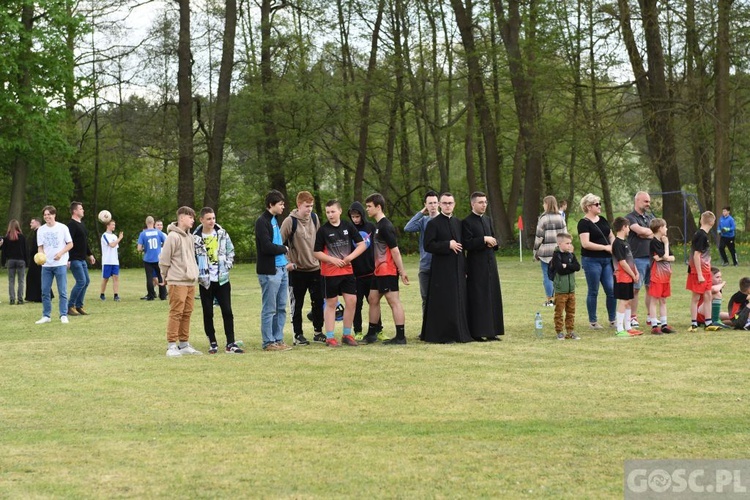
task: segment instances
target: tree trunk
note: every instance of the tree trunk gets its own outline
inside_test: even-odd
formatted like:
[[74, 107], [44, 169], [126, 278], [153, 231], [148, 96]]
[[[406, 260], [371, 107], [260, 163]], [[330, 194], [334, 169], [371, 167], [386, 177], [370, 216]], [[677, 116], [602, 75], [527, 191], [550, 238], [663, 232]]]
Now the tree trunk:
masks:
[[179, 99], [178, 104], [179, 159], [178, 168], [178, 184], [177, 205], [194, 207], [194, 182], [193, 173], [194, 167], [192, 97], [192, 62], [190, 25], [191, 17], [189, 0], [178, 0], [179, 8], [178, 73], [177, 77]]
[[[20, 50], [18, 73], [18, 84], [19, 94], [18, 99], [27, 115], [31, 112], [30, 97], [33, 91], [31, 81], [30, 67], [33, 47], [33, 40], [34, 8], [32, 3], [23, 3], [21, 17], [23, 27], [19, 42]], [[12, 164], [12, 179], [11, 196], [8, 215], [9, 219], [23, 220], [23, 216], [28, 175], [28, 161], [21, 151], [16, 151], [15, 157]]]
[[[525, 221], [530, 224], [538, 219], [540, 209], [542, 178], [542, 147], [539, 143], [537, 106], [533, 86], [533, 72], [531, 68], [535, 57], [533, 46], [534, 31], [532, 27], [527, 34], [531, 41], [526, 55], [522, 54], [520, 43], [521, 20], [519, 0], [508, 0], [507, 5], [507, 17], [503, 0], [493, 0], [493, 4], [507, 56], [511, 82], [513, 90], [520, 135], [523, 141], [524, 151], [526, 156], [523, 195], [523, 216]], [[535, 236], [532, 231], [527, 231], [525, 247], [532, 248]], [[532, 0], [528, 11], [533, 14], [536, 8]], [[525, 59], [529, 64], [524, 68]]]
[[714, 213], [719, 213], [722, 208], [729, 205], [730, 157], [730, 119], [729, 96], [730, 62], [729, 19], [732, 4], [732, 0], [718, 0], [718, 34], [715, 69], [716, 77], [715, 114], [716, 118], [715, 131], [715, 159], [714, 184], [715, 188], [714, 195], [715, 202]]
[[208, 165], [206, 174], [203, 206], [211, 207], [218, 215], [221, 189], [221, 177], [229, 113], [232, 74], [234, 62], [235, 39], [237, 19], [237, 9], [236, 0], [225, 0], [225, 24], [223, 36], [222, 53], [214, 115], [214, 125], [210, 139]]
[[[663, 192], [670, 193], [681, 192], [682, 188], [677, 162], [673, 118], [670, 109], [672, 105], [667, 86], [665, 71], [666, 67], [659, 28], [658, 9], [658, 0], [641, 0], [641, 14], [648, 61], [648, 73], [643, 66], [643, 61], [636, 44], [631, 24], [631, 15], [628, 0], [618, 0], [620, 24], [624, 40], [636, 81], [646, 135], [649, 156]], [[682, 195], [664, 195], [664, 217], [670, 226], [683, 227], [683, 222], [687, 223], [688, 234], [684, 236], [689, 239], [696, 229], [695, 221], [691, 215], [684, 221]]]
[[482, 79], [482, 70], [473, 32], [473, 18], [468, 12], [461, 0], [450, 0], [455, 14], [467, 60], [469, 84], [480, 124], [484, 145], [484, 153], [486, 161], [487, 191], [491, 214], [500, 245], [504, 245], [513, 240], [513, 235], [507, 213], [503, 204], [500, 189], [499, 164], [496, 127]]
[[377, 55], [380, 32], [385, 5], [385, 0], [379, 0], [376, 20], [373, 29], [370, 54], [367, 71], [364, 91], [360, 113], [358, 153], [354, 184], [354, 200], [363, 200], [363, 186], [365, 170], [367, 161], [369, 124], [370, 114], [370, 106], [373, 90], [373, 78], [377, 64]]
[[687, 54], [686, 71], [686, 80], [689, 104], [686, 114], [688, 122], [693, 171], [697, 188], [698, 200], [703, 207], [713, 206], [712, 199], [712, 192], [711, 167], [709, 145], [709, 131], [710, 125], [707, 120], [708, 96], [708, 86], [705, 59], [699, 43], [699, 37], [695, 15], [695, 0], [686, 0], [686, 50]]
[[280, 152], [280, 143], [277, 132], [274, 113], [275, 113], [274, 78], [271, 62], [271, 48], [272, 44], [271, 26], [272, 0], [262, 0], [261, 9], [261, 74], [263, 127], [265, 136], [263, 143], [263, 150], [267, 173], [271, 188], [280, 191], [287, 199], [286, 179]]

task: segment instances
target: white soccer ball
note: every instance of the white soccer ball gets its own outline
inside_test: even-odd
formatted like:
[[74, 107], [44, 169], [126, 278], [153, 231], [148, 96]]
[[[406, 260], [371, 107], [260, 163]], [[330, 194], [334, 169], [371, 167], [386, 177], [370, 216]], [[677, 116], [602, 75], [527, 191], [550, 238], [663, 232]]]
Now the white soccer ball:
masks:
[[98, 215], [98, 219], [103, 223], [105, 224], [111, 221], [112, 217], [111, 213], [107, 210], [101, 210]]

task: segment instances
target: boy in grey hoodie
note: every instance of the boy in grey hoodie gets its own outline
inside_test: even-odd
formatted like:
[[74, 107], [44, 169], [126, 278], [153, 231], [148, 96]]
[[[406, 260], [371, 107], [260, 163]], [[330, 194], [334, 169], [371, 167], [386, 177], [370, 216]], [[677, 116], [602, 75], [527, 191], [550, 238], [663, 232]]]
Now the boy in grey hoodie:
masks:
[[189, 345], [190, 321], [194, 305], [195, 291], [198, 275], [193, 236], [189, 233], [194, 223], [195, 213], [192, 208], [184, 206], [177, 210], [177, 222], [171, 223], [168, 227], [168, 235], [159, 258], [159, 266], [168, 290], [169, 303], [170, 307], [167, 325], [167, 334], [168, 348], [166, 353], [167, 357], [177, 357], [190, 354], [198, 355], [203, 354]]

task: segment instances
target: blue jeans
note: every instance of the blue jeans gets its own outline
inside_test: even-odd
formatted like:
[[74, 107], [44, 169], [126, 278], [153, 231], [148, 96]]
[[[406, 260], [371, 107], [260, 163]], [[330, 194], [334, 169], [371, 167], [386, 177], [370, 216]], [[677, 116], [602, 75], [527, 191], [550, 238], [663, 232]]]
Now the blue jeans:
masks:
[[288, 299], [288, 273], [285, 266], [278, 266], [274, 275], [269, 275], [259, 274], [258, 279], [261, 287], [262, 299], [261, 324], [262, 344], [264, 348], [270, 344], [281, 342], [283, 341], [283, 330], [286, 318], [286, 307]]
[[67, 266], [63, 265], [64, 266], [42, 267], [41, 279], [43, 311], [43, 316], [47, 317], [51, 317], [51, 288], [53, 278], [56, 279], [58, 292], [60, 316], [66, 316], [68, 308], [67, 283]]
[[614, 277], [613, 273], [612, 262], [610, 258], [600, 258], [583, 256], [581, 262], [582, 267], [587, 281], [588, 291], [586, 302], [589, 320], [590, 324], [597, 322], [597, 301], [600, 282], [606, 295], [606, 306], [610, 323], [615, 320], [616, 308], [616, 301], [613, 290], [614, 284]]
[[541, 261], [541, 267], [543, 278], [543, 284], [546, 296], [546, 297], [554, 297], [554, 283], [549, 279], [548, 274], [549, 263], [543, 262], [545, 261]]
[[85, 260], [70, 260], [70, 270], [75, 280], [75, 284], [71, 291], [69, 302], [71, 307], [83, 307], [85, 295], [90, 282], [88, 267]]
[[650, 283], [649, 269], [650, 265], [650, 257], [640, 257], [638, 258], [634, 258], [634, 263], [638, 271], [639, 275], [639, 281], [634, 284], [634, 290], [640, 290], [644, 285], [649, 287]]

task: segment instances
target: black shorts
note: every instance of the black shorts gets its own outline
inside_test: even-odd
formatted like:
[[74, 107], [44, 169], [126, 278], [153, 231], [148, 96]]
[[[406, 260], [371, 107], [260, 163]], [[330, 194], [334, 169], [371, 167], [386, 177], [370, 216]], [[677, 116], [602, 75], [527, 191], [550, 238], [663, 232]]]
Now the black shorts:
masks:
[[634, 283], [614, 283], [614, 295], [616, 299], [621, 300], [630, 300], [634, 298]]
[[353, 274], [348, 275], [334, 276], [328, 276], [324, 277], [323, 284], [324, 298], [333, 298], [343, 294], [356, 295], [357, 291], [356, 286], [356, 280]]
[[374, 276], [371, 283], [370, 288], [372, 290], [377, 290], [381, 294], [385, 294], [389, 292], [395, 291], [399, 291], [399, 280], [398, 276], [388, 275], [386, 276]]

